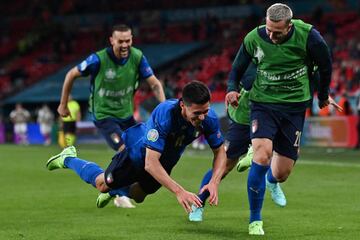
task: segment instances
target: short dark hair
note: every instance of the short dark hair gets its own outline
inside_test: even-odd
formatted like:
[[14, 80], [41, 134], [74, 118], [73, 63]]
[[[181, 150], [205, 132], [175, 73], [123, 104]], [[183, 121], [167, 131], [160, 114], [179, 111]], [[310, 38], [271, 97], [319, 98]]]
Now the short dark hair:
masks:
[[117, 24], [119, 25], [114, 25], [112, 28], [112, 33], [114, 33], [116, 31], [124, 32], [131, 31], [131, 29], [128, 25], [124, 24]]
[[195, 104], [205, 104], [210, 101], [211, 97], [210, 91], [207, 86], [203, 83], [199, 81], [193, 81], [185, 85], [182, 92], [182, 99], [185, 105], [190, 106], [188, 105]]

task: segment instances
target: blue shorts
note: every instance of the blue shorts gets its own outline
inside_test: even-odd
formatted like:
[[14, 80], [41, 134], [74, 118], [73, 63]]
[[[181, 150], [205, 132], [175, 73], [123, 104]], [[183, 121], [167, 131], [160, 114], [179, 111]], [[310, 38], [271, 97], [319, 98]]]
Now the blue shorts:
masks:
[[121, 136], [123, 132], [123, 131], [136, 124], [135, 120], [132, 116], [126, 119], [108, 118], [107, 118], [99, 120], [95, 120], [94, 123], [104, 137], [109, 146], [116, 151], [117, 151], [122, 144], [124, 142], [121, 140]]
[[[116, 153], [112, 159], [112, 161], [108, 167], [105, 172], [105, 179], [106, 185], [112, 189], [117, 189], [123, 187], [128, 186], [136, 182], [138, 182], [142, 189], [145, 193], [150, 194], [155, 193], [162, 185], [156, 180], [147, 172], [145, 170], [143, 166], [141, 167], [137, 164], [133, 162], [130, 158], [127, 150]], [[176, 163], [169, 165], [163, 165], [164, 168], [170, 176], [171, 171], [175, 164]], [[161, 158], [159, 162], [162, 162]]]
[[273, 141], [273, 150], [278, 153], [291, 159], [297, 160], [299, 151], [301, 134], [304, 124], [305, 115], [305, 111], [295, 112], [289, 112], [277, 111], [268, 107], [264, 104], [257, 103], [251, 102], [251, 128], [250, 135], [251, 139], [258, 138], [267, 138]]
[[249, 125], [241, 124], [231, 121], [230, 125], [227, 132], [226, 139], [228, 146], [226, 154], [228, 159], [237, 160], [239, 159], [239, 157], [247, 153], [249, 145], [251, 144], [250, 133], [250, 127]]

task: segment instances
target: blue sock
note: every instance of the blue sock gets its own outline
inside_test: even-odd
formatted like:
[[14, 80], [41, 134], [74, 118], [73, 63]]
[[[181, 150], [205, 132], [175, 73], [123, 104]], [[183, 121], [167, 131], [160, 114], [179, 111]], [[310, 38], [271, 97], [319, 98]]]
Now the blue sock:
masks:
[[271, 168], [269, 168], [266, 175], [267, 177], [267, 181], [274, 184], [279, 182], [277, 180], [274, 176], [273, 176]]
[[[204, 185], [208, 184], [211, 178], [213, 173], [212, 169], [210, 169], [204, 176], [201, 183], [200, 190]], [[203, 204], [204, 207], [206, 201], [209, 196], [210, 195], [208, 191], [204, 191], [203, 193], [198, 195], [201, 200], [202, 200]]]
[[258, 164], [254, 162], [253, 161], [248, 175], [247, 187], [249, 204], [250, 206], [250, 223], [254, 221], [258, 221], [261, 220], [261, 211], [264, 198], [265, 190], [265, 175], [267, 171], [269, 168], [269, 166], [263, 166]]
[[109, 191], [110, 196], [115, 196], [117, 195], [130, 197], [129, 196], [130, 185], [128, 186], [117, 189], [113, 189]]
[[104, 172], [98, 165], [92, 162], [89, 162], [78, 158], [72, 157], [67, 157], [66, 159], [65, 157], [64, 165], [68, 168], [72, 169], [74, 171], [79, 175], [81, 179], [87, 183], [91, 184], [95, 187], [97, 186], [96, 185], [95, 181], [97, 176]]

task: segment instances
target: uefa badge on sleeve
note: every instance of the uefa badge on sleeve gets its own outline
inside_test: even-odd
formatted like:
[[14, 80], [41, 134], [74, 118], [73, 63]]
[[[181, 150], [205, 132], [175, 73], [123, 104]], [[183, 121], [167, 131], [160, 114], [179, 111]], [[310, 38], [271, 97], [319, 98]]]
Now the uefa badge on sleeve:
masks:
[[252, 120], [251, 128], [253, 134], [254, 133], [257, 131], [258, 127], [258, 121], [259, 120], [256, 119]]
[[157, 130], [155, 129], [150, 129], [147, 134], [147, 138], [149, 141], [156, 142], [159, 136], [159, 134]]

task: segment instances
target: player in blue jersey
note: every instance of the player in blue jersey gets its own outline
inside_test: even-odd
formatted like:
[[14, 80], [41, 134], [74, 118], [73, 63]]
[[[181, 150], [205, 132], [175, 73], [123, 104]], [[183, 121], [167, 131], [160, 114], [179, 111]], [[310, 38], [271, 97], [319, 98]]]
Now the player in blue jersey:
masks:
[[[89, 100], [89, 109], [92, 113], [93, 121], [95, 125], [104, 137], [109, 146], [116, 151], [121, 151], [120, 147], [123, 146], [121, 135], [124, 130], [136, 124], [133, 116], [134, 106], [133, 97], [140, 80], [145, 80], [151, 87], [157, 99], [161, 102], [165, 100], [165, 95], [161, 84], [154, 74], [146, 58], [139, 49], [132, 47], [132, 33], [130, 28], [125, 25], [117, 25], [113, 27], [110, 39], [111, 46], [92, 54], [85, 60], [68, 72], [65, 77], [60, 104], [58, 108], [58, 113], [63, 117], [69, 116], [69, 111], [67, 104], [73, 83], [78, 77], [90, 76], [91, 85], [90, 89], [91, 93]], [[126, 197], [122, 197], [120, 200], [120, 207], [135, 207]]]
[[321, 80], [318, 91], [319, 107], [323, 108], [330, 104], [338, 107], [328, 94], [331, 77], [331, 60], [327, 45], [317, 30], [300, 20], [292, 19], [292, 11], [287, 5], [277, 3], [267, 8], [266, 24], [255, 29], [246, 36], [235, 59], [230, 75], [226, 100], [230, 105], [237, 105], [238, 87], [243, 74], [251, 61], [257, 64], [257, 75], [250, 92], [251, 110], [251, 136], [254, 153], [252, 165], [248, 177], [248, 196], [250, 208], [249, 235], [264, 235], [261, 211], [264, 198], [266, 178], [273, 187], [272, 191], [277, 191], [280, 186], [276, 183], [285, 181], [291, 172], [298, 157], [301, 134], [304, 122], [305, 110], [311, 100], [310, 84], [308, 75], [309, 63], [313, 63], [318, 66]]
[[[251, 163], [252, 155], [252, 148], [248, 146], [251, 144], [250, 135], [249, 119], [250, 115], [249, 99], [248, 98], [249, 93], [246, 90], [242, 89], [240, 98], [239, 99], [239, 106], [235, 108], [226, 105], [229, 117], [231, 122], [226, 135], [227, 146], [226, 155], [227, 155], [226, 168], [223, 178], [232, 170], [237, 163], [240, 158], [242, 163], [246, 163], [241, 166], [241, 172], [247, 169]], [[203, 220], [203, 213], [206, 200], [209, 196], [209, 192], [205, 191], [198, 195], [204, 204], [199, 208], [192, 206], [192, 212], [189, 213], [189, 220], [193, 222], [199, 222]], [[256, 65], [250, 64], [243, 78], [244, 82], [253, 81], [256, 74]], [[209, 182], [212, 176], [213, 169], [209, 169], [205, 174], [201, 182], [200, 190]]]
[[209, 183], [201, 191], [209, 191], [210, 195], [209, 201], [210, 205], [218, 205], [218, 185], [225, 170], [226, 162], [226, 155], [217, 117], [215, 113], [210, 107], [210, 91], [203, 83], [195, 81], [184, 86], [181, 100], [168, 100], [158, 105], [152, 113], [150, 119], [145, 123], [139, 124], [124, 131], [122, 137], [125, 144], [124, 149], [116, 154], [105, 172], [97, 164], [77, 158], [76, 150], [73, 146], [67, 148], [59, 154], [49, 159], [46, 166], [50, 170], [61, 168], [69, 168], [76, 172], [82, 180], [94, 186], [101, 192], [106, 194], [101, 194], [97, 202], [97, 207], [104, 207], [117, 193], [117, 189], [128, 186], [129, 191], [128, 196], [139, 203], [143, 201], [147, 195], [156, 192], [162, 185], [175, 194], [179, 203], [187, 212], [191, 212], [191, 204], [199, 207], [203, 204], [197, 195], [186, 190], [170, 176], [171, 171], [182, 155], [187, 145], [191, 144], [191, 142], [203, 133], [214, 154], [214, 162], [213, 175]]

